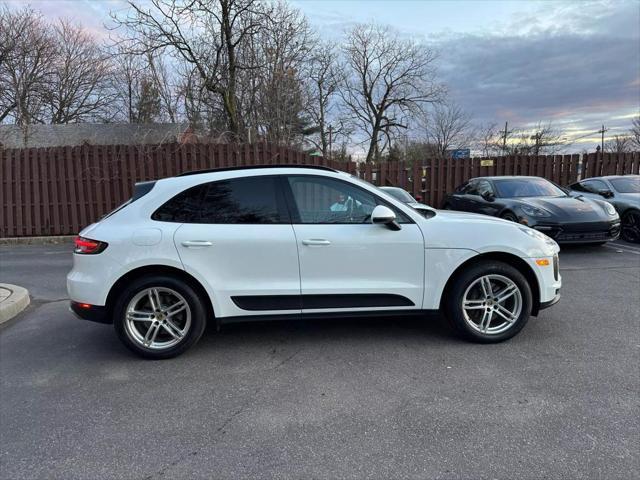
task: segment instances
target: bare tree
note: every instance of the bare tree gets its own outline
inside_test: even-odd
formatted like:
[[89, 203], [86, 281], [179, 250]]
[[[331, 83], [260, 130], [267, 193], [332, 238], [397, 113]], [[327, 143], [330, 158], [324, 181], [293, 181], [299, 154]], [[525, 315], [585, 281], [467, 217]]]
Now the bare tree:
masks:
[[605, 152], [614, 153], [625, 153], [633, 151], [633, 140], [631, 136], [623, 135], [615, 135], [612, 139], [605, 142], [604, 147]]
[[261, 18], [262, 14], [259, 10], [260, 3], [256, 0], [151, 0], [147, 3], [143, 4], [133, 0], [129, 0], [130, 10], [129, 15], [113, 17], [117, 25], [125, 29], [129, 35], [127, 39], [135, 44], [137, 53], [148, 53], [167, 49], [181, 60], [190, 64], [200, 77], [204, 88], [218, 96], [223, 107], [228, 130], [234, 138], [243, 138], [245, 133], [238, 106], [237, 85], [239, 72], [253, 66], [244, 64], [236, 55], [240, 45], [261, 28]]
[[436, 83], [434, 66], [435, 56], [434, 52], [423, 45], [413, 41], [401, 39], [387, 28], [373, 25], [357, 25], [348, 32], [346, 42], [343, 48], [349, 77], [342, 92], [342, 98], [349, 111], [351, 119], [363, 133], [368, 144], [366, 160], [370, 161], [379, 158], [381, 152], [388, 146], [391, 136], [399, 129], [407, 128], [407, 118], [416, 114], [425, 104], [438, 101], [441, 94], [441, 87]]
[[631, 133], [631, 140], [633, 145], [635, 149], [640, 149], [640, 114], [632, 119], [632, 125], [630, 133]]
[[501, 143], [498, 148], [497, 142], [500, 135], [497, 129], [497, 123], [493, 122], [482, 125], [475, 129], [475, 140], [476, 148], [479, 150], [482, 157], [488, 157], [492, 155], [501, 148]]
[[308, 114], [312, 121], [317, 127], [317, 134], [310, 137], [309, 141], [322, 152], [323, 157], [330, 157], [330, 149], [334, 145], [339, 145], [345, 141], [349, 135], [348, 127], [338, 115], [338, 106], [336, 100], [345, 80], [344, 74], [338, 62], [338, 52], [334, 45], [327, 43], [320, 43], [313, 51], [307, 66], [306, 75], [309, 100], [307, 110]]
[[44, 101], [49, 114], [49, 122], [53, 124], [64, 124], [92, 120], [107, 119], [111, 114], [109, 110], [114, 97], [110, 89], [112, 70], [109, 58], [93, 37], [80, 27], [63, 20], [53, 28], [53, 37], [56, 47], [56, 53], [53, 61], [52, 70], [44, 96]]
[[470, 116], [457, 105], [450, 103], [444, 103], [435, 106], [426, 113], [422, 125], [424, 132], [424, 138], [432, 153], [441, 158], [447, 157], [450, 150], [460, 148], [469, 148], [474, 136], [474, 132], [471, 123]]
[[13, 123], [20, 125], [42, 122], [43, 96], [49, 84], [55, 52], [54, 44], [46, 24], [40, 15], [29, 7], [16, 11], [11, 11], [6, 7], [0, 7], [0, 40], [2, 60], [0, 64], [0, 121], [10, 118]]
[[558, 153], [568, 146], [568, 142], [562, 131], [559, 130], [550, 123], [545, 124], [538, 122], [534, 128], [529, 130], [524, 130], [519, 132], [513, 153], [531, 155], [552, 155]]

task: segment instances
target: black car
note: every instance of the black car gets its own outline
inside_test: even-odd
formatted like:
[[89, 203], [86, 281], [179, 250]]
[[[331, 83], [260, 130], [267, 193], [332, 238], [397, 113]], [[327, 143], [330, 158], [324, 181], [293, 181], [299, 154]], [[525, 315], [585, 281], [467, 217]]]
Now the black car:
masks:
[[512, 176], [477, 177], [459, 186], [454, 193], [446, 196], [443, 208], [484, 214], [499, 217], [526, 225], [544, 233], [560, 243], [601, 244], [619, 237], [620, 231], [620, 218], [613, 206], [605, 201], [583, 197], [577, 198], [571, 196], [568, 191], [541, 177]]
[[640, 175], [611, 176], [592, 177], [570, 185], [569, 188], [575, 196], [580, 195], [591, 198], [604, 199], [615, 207], [621, 218], [621, 236], [625, 241], [640, 243]]
[[417, 201], [410, 193], [403, 189], [398, 187], [390, 187], [384, 186], [379, 188], [395, 198], [400, 201], [408, 205], [418, 211], [423, 215], [427, 216], [431, 216], [434, 214], [434, 210], [430, 207], [424, 204]]

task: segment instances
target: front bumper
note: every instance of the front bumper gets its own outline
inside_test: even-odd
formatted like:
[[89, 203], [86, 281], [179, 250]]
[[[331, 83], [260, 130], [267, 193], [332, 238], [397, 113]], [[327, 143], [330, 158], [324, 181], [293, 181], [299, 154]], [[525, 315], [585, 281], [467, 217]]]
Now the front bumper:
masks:
[[108, 324], [113, 323], [107, 314], [107, 309], [103, 306], [92, 305], [80, 302], [70, 301], [70, 311], [74, 313], [78, 318], [95, 322]]
[[612, 241], [618, 238], [620, 234], [620, 220], [616, 219], [608, 222], [594, 222], [574, 223], [554, 224], [541, 222], [530, 226], [554, 239], [558, 244], [574, 244], [600, 242]]
[[552, 300], [544, 302], [541, 302], [539, 306], [539, 310], [542, 310], [550, 307], [558, 303], [561, 297], [559, 290], [558, 292]]

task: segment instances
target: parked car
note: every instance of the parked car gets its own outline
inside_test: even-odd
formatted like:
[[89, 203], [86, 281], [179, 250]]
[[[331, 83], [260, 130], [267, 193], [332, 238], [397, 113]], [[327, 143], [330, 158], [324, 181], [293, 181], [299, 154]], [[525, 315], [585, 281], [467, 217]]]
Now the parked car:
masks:
[[613, 206], [604, 200], [571, 197], [568, 192], [551, 182], [540, 177], [516, 176], [476, 177], [459, 186], [454, 193], [447, 196], [444, 201], [443, 208], [484, 214], [498, 217], [531, 227], [544, 233], [560, 243], [602, 244], [619, 237], [620, 231], [620, 218]]
[[597, 199], [604, 199], [615, 207], [621, 218], [621, 236], [625, 241], [640, 243], [640, 175], [629, 175], [621, 176], [614, 176], [592, 177], [570, 185], [569, 188], [574, 194]]
[[66, 279], [72, 310], [81, 318], [114, 324], [121, 341], [136, 354], [151, 358], [168, 358], [182, 353], [197, 342], [210, 318], [219, 324], [280, 318], [421, 315], [442, 309], [459, 332], [471, 340], [485, 343], [503, 341], [517, 334], [532, 315], [558, 301], [561, 282], [558, 267], [558, 245], [548, 237], [526, 226], [478, 215], [437, 211], [430, 219], [352, 175], [322, 167], [240, 167], [193, 173], [136, 185], [134, 195], [127, 204], [81, 232], [74, 245], [73, 268]]
[[403, 189], [398, 187], [392, 187], [384, 186], [379, 188], [396, 199], [402, 202], [418, 211], [422, 214], [428, 216], [433, 215], [434, 209], [425, 204], [418, 202], [410, 193]]

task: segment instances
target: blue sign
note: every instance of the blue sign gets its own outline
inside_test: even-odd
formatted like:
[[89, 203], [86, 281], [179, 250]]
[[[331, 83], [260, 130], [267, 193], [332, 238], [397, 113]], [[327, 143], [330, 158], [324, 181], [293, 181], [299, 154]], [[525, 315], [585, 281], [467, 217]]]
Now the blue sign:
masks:
[[469, 158], [470, 156], [470, 149], [456, 149], [451, 151], [451, 158], [456, 159], [460, 159]]

